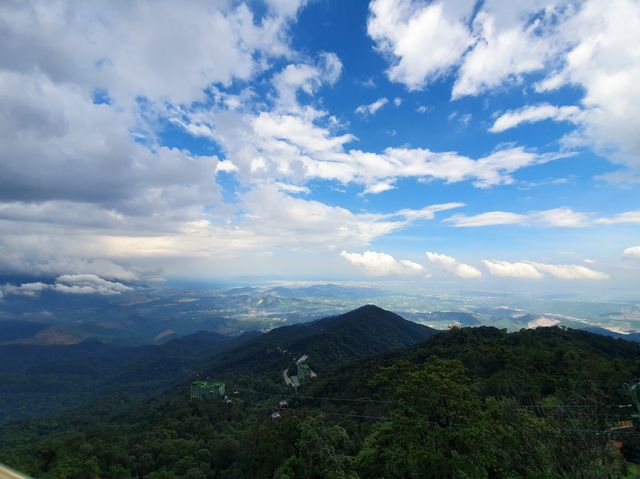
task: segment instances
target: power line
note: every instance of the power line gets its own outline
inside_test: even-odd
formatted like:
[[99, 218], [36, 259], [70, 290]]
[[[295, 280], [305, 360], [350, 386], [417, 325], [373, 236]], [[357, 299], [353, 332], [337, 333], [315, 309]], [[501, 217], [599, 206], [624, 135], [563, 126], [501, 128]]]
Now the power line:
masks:
[[304, 412], [335, 416], [366, 419], [379, 420], [390, 420], [392, 417], [385, 416], [363, 415], [345, 413], [341, 413], [329, 412], [322, 410], [317, 411], [312, 409], [307, 409], [298, 408], [292, 409], [287, 411], [298, 412]]
[[[322, 401], [343, 402], [365, 403], [384, 404], [392, 404], [396, 401], [388, 400], [378, 400], [366, 398], [340, 398], [330, 397], [308, 396], [296, 395], [273, 393], [265, 391], [259, 391], [241, 388], [236, 388], [236, 390], [251, 393], [275, 397], [288, 398], [305, 399]], [[612, 405], [603, 405], [565, 404], [547, 405], [537, 404], [517, 405], [518, 408], [535, 409], [602, 409], [606, 408], [609, 409], [616, 408], [620, 409], [625, 408], [632, 407], [632, 404]]]
[[[319, 407], [315, 408], [306, 408], [286, 409], [289, 413], [293, 412], [298, 413], [312, 413], [333, 416], [374, 420], [391, 420], [391, 416], [381, 416], [331, 412], [325, 410]], [[612, 429], [605, 430], [599, 429], [588, 429], [554, 428], [553, 431], [563, 433], [585, 433], [599, 435], [606, 435], [610, 436], [621, 435], [631, 435], [636, 436], [640, 435], [640, 431], [631, 431]], [[446, 429], [459, 429], [467, 426], [457, 423], [450, 423], [445, 426], [439, 422], [429, 421], [426, 424]], [[264, 407], [264, 404], [254, 402], [242, 399], [244, 403], [252, 404], [257, 406]], [[422, 414], [418, 417], [425, 417]]]
[[263, 395], [274, 396], [285, 398], [307, 399], [324, 401], [343, 402], [368, 403], [391, 404], [395, 401], [385, 400], [380, 400], [356, 398], [342, 398], [320, 397], [311, 396], [291, 395], [285, 395], [276, 393], [272, 393], [264, 391], [258, 391], [246, 389], [236, 388], [236, 390], [241, 391]]

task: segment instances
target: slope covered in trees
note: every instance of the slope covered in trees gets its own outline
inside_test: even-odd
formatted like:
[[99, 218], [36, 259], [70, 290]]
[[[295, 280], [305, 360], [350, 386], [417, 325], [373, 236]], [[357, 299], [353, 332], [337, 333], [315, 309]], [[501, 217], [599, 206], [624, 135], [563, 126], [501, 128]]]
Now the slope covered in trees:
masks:
[[396, 314], [373, 305], [367, 305], [344, 314], [305, 323], [277, 328], [227, 353], [207, 368], [209, 374], [226, 376], [231, 374], [251, 372], [258, 373], [275, 379], [280, 376], [280, 372], [303, 354], [310, 355], [313, 368], [321, 372], [330, 370], [339, 365], [380, 353], [387, 352], [408, 347], [436, 334], [436, 330], [404, 319]]
[[47, 346], [26, 344], [0, 345], [0, 423], [23, 418], [55, 415], [105, 395], [118, 393], [150, 395], [157, 394], [178, 382], [187, 379], [192, 372], [227, 350], [237, 347], [261, 333], [248, 333], [235, 337], [221, 335], [217, 333], [201, 331], [157, 346], [121, 347], [94, 341], [65, 346], [55, 345]]
[[[0, 460], [42, 478], [246, 478], [571, 478], [619, 478], [626, 472], [623, 452], [632, 457], [635, 431], [617, 432], [612, 429], [617, 420], [631, 418], [624, 385], [640, 377], [640, 345], [579, 331], [548, 328], [508, 333], [497, 328], [452, 328], [411, 347], [334, 365], [295, 395], [277, 382], [265, 378], [251, 361], [226, 378], [229, 390], [239, 389], [231, 404], [221, 401], [188, 399], [186, 384], [162, 397], [140, 403], [127, 400], [103, 401], [86, 411], [52, 421], [15, 426], [2, 432]], [[315, 333], [295, 341], [306, 341], [334, 330], [341, 321], [332, 318], [314, 326]], [[280, 399], [288, 396], [289, 408], [278, 422], [269, 418]], [[370, 338], [357, 336], [358, 326], [350, 326], [351, 315], [340, 326], [352, 331], [351, 342], [366, 341]], [[227, 354], [226, 361], [245, 348], [253, 349], [256, 339]], [[45, 438], [34, 439], [37, 434], [54, 431]]]

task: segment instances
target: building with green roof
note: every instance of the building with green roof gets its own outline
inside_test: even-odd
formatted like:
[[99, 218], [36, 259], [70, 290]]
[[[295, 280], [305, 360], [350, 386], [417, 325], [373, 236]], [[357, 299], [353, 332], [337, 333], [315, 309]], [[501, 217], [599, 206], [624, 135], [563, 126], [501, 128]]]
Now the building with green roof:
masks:
[[312, 376], [312, 372], [309, 366], [306, 362], [297, 362], [297, 374], [298, 380], [300, 384], [304, 384], [310, 380]]
[[225, 395], [225, 383], [217, 381], [206, 381], [200, 380], [198, 381], [193, 381], [191, 385], [191, 398], [210, 398], [214, 399], [223, 398]]

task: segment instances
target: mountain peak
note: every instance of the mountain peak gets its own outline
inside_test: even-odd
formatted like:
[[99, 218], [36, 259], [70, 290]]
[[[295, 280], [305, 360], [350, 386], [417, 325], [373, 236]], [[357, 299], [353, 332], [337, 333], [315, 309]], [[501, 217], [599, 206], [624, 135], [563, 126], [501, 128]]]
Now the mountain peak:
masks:
[[330, 324], [335, 325], [346, 322], [357, 322], [368, 323], [371, 327], [373, 322], [380, 322], [403, 323], [416, 325], [418, 324], [406, 320], [397, 314], [373, 304], [367, 304], [339, 315], [318, 320], [316, 324], [325, 326]]
[[272, 371], [277, 377], [291, 359], [306, 354], [310, 356], [314, 370], [325, 371], [329, 368], [354, 360], [411, 346], [434, 335], [436, 331], [423, 325], [407, 320], [396, 314], [372, 304], [368, 304], [342, 314], [309, 322], [276, 328], [228, 353], [224, 362], [216, 365], [219, 371], [229, 371], [231, 367], [237, 370]]
[[384, 309], [374, 304], [366, 304], [351, 311], [347, 313], [344, 314], [347, 314], [356, 312], [369, 313], [381, 313], [379, 312], [392, 313], [389, 311]]

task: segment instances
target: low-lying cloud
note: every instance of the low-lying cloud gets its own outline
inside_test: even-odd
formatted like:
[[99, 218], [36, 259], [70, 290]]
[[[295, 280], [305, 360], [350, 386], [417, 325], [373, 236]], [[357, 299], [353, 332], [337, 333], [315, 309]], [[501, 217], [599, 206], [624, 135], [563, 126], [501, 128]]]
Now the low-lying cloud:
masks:
[[425, 269], [422, 265], [408, 260], [397, 260], [389, 254], [371, 251], [366, 251], [362, 254], [343, 251], [339, 254], [348, 262], [362, 271], [371, 276], [417, 276], [426, 274]]
[[58, 276], [53, 283], [35, 282], [27, 283], [23, 283], [19, 285], [6, 284], [0, 287], [0, 291], [3, 296], [16, 295], [30, 297], [35, 297], [46, 291], [52, 291], [67, 294], [84, 294], [115, 295], [130, 291], [134, 288], [116, 281], [108, 281], [94, 274], [69, 274]]
[[605, 273], [594, 270], [581, 265], [569, 264], [553, 264], [529, 261], [512, 262], [495, 260], [483, 260], [484, 265], [493, 276], [514, 278], [541, 279], [547, 274], [559, 279], [565, 279], [604, 280], [609, 279], [609, 275]]

